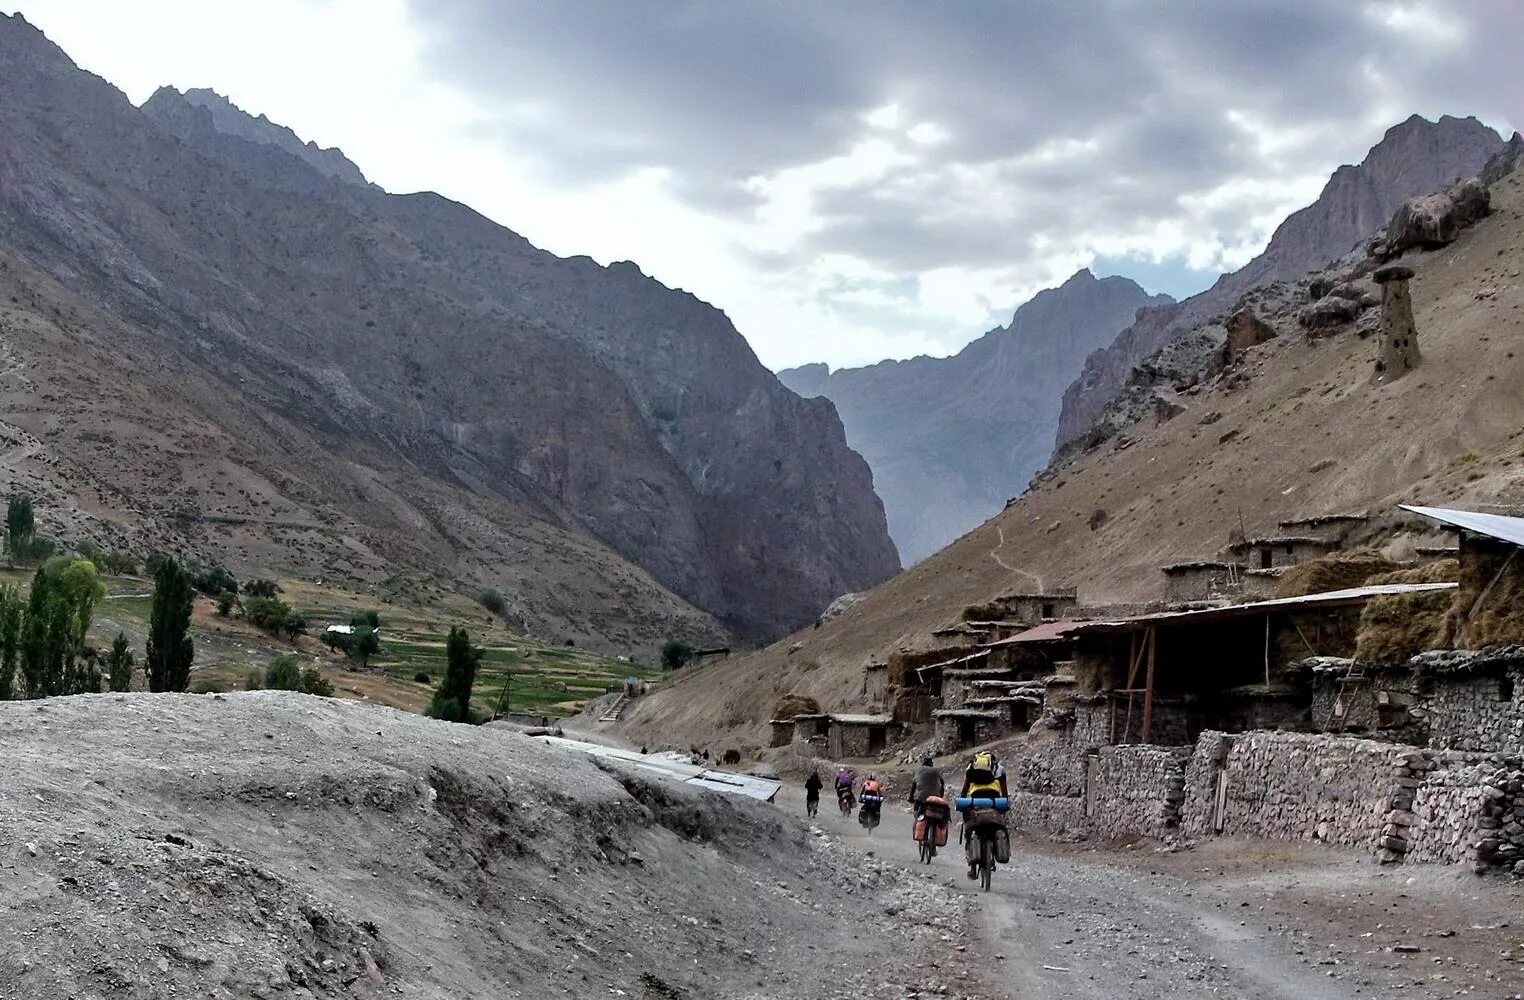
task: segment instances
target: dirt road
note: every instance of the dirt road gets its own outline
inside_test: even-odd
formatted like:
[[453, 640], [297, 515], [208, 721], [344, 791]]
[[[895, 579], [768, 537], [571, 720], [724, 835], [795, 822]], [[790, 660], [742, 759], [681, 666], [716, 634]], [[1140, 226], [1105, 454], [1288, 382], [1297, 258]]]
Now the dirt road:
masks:
[[[968, 948], [986, 956], [980, 997], [1061, 1000], [1227, 997], [1303, 1000], [1377, 996], [1514, 998], [1524, 996], [1524, 888], [1449, 868], [1419, 867], [1384, 869], [1360, 855], [1315, 847], [1216, 840], [1182, 852], [1164, 853], [1153, 843], [1110, 849], [1049, 843], [1026, 835], [1015, 838], [1013, 863], [998, 870], [990, 894], [980, 894], [962, 866], [955, 829], [950, 846], [931, 865], [941, 883], [977, 902], [972, 924], [982, 937]], [[924, 872], [909, 834], [909, 808], [896, 806], [870, 838], [857, 823], [823, 812], [818, 823], [850, 847], [911, 871]], [[790, 792], [781, 807], [797, 808]]]

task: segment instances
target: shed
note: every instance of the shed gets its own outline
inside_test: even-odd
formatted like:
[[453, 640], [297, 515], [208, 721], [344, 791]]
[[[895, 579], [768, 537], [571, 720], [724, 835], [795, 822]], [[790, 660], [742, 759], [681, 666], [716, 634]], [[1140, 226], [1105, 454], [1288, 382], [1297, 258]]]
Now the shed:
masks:
[[999, 739], [1006, 731], [1005, 721], [1002, 712], [986, 709], [961, 708], [936, 710], [932, 713], [936, 738], [946, 750], [955, 750]]
[[1242, 539], [1229, 544], [1229, 551], [1244, 558], [1250, 568], [1266, 569], [1294, 565], [1324, 556], [1340, 546], [1340, 541], [1319, 534], [1280, 535]]
[[[1162, 612], [1119, 619], [1075, 624], [1068, 630], [1074, 638], [1077, 696], [1104, 696], [1111, 701], [1110, 742], [1190, 742], [1207, 727], [1241, 732], [1235, 720], [1245, 716], [1244, 698], [1251, 698], [1257, 684], [1262, 696], [1280, 701], [1291, 662], [1311, 656], [1352, 656], [1359, 615], [1365, 604], [1376, 597], [1453, 590], [1455, 583], [1375, 585], [1201, 610]], [[1283, 703], [1275, 711], [1289, 711]]]
[[1449, 617], [1453, 627], [1452, 644], [1461, 650], [1524, 643], [1524, 560], [1519, 554], [1524, 545], [1524, 517], [1454, 509], [1401, 505], [1403, 509], [1440, 524], [1458, 534], [1459, 589]]
[[828, 752], [836, 759], [875, 757], [884, 752], [888, 746], [891, 727], [897, 728], [897, 724], [889, 715], [869, 714], [830, 714], [829, 722]]

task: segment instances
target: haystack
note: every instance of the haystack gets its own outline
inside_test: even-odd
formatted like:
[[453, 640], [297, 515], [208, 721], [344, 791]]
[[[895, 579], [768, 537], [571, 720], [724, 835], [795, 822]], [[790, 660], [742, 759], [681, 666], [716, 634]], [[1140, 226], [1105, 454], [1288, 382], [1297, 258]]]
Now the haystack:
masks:
[[1277, 583], [1276, 598], [1287, 598], [1363, 586], [1374, 576], [1399, 570], [1401, 565], [1384, 557], [1376, 549], [1362, 548], [1345, 551], [1335, 551], [1321, 558], [1292, 566], [1283, 571]]
[[1524, 643], [1524, 557], [1515, 556], [1517, 549], [1501, 546], [1486, 548], [1472, 546], [1463, 568], [1449, 621], [1456, 648], [1473, 649]]
[[788, 693], [779, 698], [775, 705], [772, 718], [782, 720], [792, 719], [800, 715], [819, 715], [821, 710], [818, 702], [815, 698], [795, 693]]
[[[1377, 597], [1368, 602], [1362, 612], [1357, 638], [1355, 660], [1367, 664], [1394, 665], [1404, 663], [1420, 652], [1450, 647], [1453, 634], [1449, 620], [1454, 591], [1442, 591]], [[1460, 571], [1457, 560], [1445, 559], [1414, 568], [1376, 574], [1363, 581], [1367, 585], [1432, 583], [1453, 581]]]

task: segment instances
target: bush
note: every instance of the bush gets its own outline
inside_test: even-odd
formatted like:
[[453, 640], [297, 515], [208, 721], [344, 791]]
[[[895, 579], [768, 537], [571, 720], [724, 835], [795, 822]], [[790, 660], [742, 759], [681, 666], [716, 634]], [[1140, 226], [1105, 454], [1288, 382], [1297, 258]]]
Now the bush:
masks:
[[506, 602], [500, 592], [493, 588], [488, 588], [481, 591], [478, 597], [479, 603], [486, 609], [496, 615], [503, 615], [506, 610]]
[[237, 601], [236, 595], [229, 591], [224, 591], [216, 597], [216, 611], [219, 616], [226, 617], [231, 613]]
[[334, 689], [332, 683], [326, 679], [316, 667], [308, 667], [301, 672], [301, 690], [312, 695], [324, 697], [333, 697]]
[[256, 691], [263, 689], [263, 676], [258, 670], [251, 670], [246, 674], [244, 684], [244, 689], [248, 691]]
[[265, 632], [277, 633], [282, 630], [291, 614], [291, 609], [284, 601], [274, 597], [254, 597], [245, 602], [245, 616], [249, 622]]
[[302, 677], [300, 668], [294, 656], [285, 655], [276, 657], [266, 669], [263, 681], [263, 688], [271, 690], [298, 691], [302, 689]]
[[432, 685], [432, 679], [429, 673], [422, 671], [420, 671], [415, 674], [414, 681], [419, 684], [428, 685]]
[[244, 591], [248, 596], [269, 598], [281, 593], [281, 589], [275, 581], [268, 579], [258, 578], [245, 583]]
[[691, 645], [681, 640], [675, 639], [670, 639], [664, 644], [661, 654], [661, 661], [663, 669], [669, 671], [679, 669], [691, 662], [694, 656], [694, 651]]
[[214, 563], [206, 567], [198, 567], [190, 571], [189, 578], [194, 589], [205, 595], [215, 597], [225, 592], [237, 593], [239, 588], [236, 578], [223, 565]]
[[219, 694], [228, 692], [225, 684], [218, 680], [210, 678], [204, 678], [195, 682], [191, 688], [191, 693], [202, 694]]

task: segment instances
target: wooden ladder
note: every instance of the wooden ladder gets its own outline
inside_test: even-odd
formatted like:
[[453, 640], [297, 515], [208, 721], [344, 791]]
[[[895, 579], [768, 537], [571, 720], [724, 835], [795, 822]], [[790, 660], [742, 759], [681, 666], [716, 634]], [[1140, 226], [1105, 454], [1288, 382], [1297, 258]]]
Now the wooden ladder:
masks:
[[[1350, 706], [1345, 697], [1352, 692], [1357, 692], [1367, 679], [1363, 670], [1358, 663], [1352, 662], [1338, 682], [1338, 690], [1330, 710], [1330, 714], [1324, 728], [1326, 732], [1332, 729], [1335, 720], [1337, 717], [1339, 733], [1345, 731]], [[1342, 704], [1344, 710], [1341, 714], [1339, 710]]]

